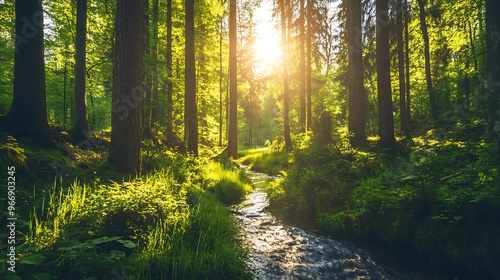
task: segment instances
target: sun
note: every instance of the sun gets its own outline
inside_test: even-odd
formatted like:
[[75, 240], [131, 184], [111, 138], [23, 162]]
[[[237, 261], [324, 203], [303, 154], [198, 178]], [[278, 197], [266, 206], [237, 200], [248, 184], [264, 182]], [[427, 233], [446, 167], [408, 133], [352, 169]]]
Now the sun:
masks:
[[281, 40], [281, 36], [271, 19], [272, 15], [271, 6], [264, 4], [269, 1], [264, 1], [262, 5], [256, 9], [255, 13], [256, 19], [256, 37], [253, 46], [255, 53], [255, 58], [257, 63], [256, 67], [256, 71], [263, 74], [268, 74], [274, 71], [281, 64], [282, 58], [282, 52], [280, 40]]

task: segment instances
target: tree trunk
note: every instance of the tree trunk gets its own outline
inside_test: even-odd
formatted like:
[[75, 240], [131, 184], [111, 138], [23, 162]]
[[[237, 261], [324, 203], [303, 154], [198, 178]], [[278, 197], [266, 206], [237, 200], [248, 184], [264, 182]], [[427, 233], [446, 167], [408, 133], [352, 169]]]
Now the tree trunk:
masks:
[[312, 6], [313, 0], [307, 0], [307, 36], [306, 40], [307, 50], [307, 65], [306, 63], [307, 73], [306, 81], [307, 83], [306, 87], [307, 93], [307, 130], [310, 130], [312, 127], [312, 38], [313, 34], [312, 23], [312, 11], [313, 7]]
[[406, 108], [408, 127], [410, 130], [411, 126], [411, 106], [410, 83], [410, 69], [409, 46], [410, 41], [409, 32], [409, 27], [410, 17], [409, 12], [408, 1], [406, 0], [405, 1], [404, 11], [405, 15], [405, 61], [406, 69], [405, 74], [406, 78], [406, 84], [405, 88], [406, 92], [406, 104], [407, 108]]
[[493, 135], [498, 145], [498, 159], [500, 163], [500, 18], [497, 13], [500, 9], [500, 2], [495, 0], [486, 0], [486, 8], [487, 52], [487, 65], [488, 79], [489, 101], [489, 116], [488, 120], [490, 131]]
[[362, 44], [361, 13], [361, 1], [358, 0], [354, 1], [348, 1], [348, 40], [349, 56], [348, 60], [349, 81], [349, 116], [348, 120], [349, 128], [349, 132], [353, 134], [350, 140], [352, 146], [357, 146], [366, 141], [365, 122], [365, 103], [363, 77], [362, 58], [363, 42]]
[[407, 111], [406, 96], [405, 71], [405, 61], [404, 46], [403, 35], [404, 31], [403, 20], [403, 8], [401, 4], [400, 0], [396, 1], [396, 6], [397, 38], [398, 61], [399, 83], [399, 93], [400, 101], [399, 99], [400, 115], [400, 127], [402, 135], [408, 136], [409, 130], [409, 125], [407, 117], [408, 115]]
[[[146, 67], [144, 71], [143, 78], [144, 79], [143, 84], [147, 86], [145, 86], [145, 97], [143, 109], [143, 126], [144, 132], [143, 134], [144, 138], [151, 138], [151, 108], [152, 104], [151, 91], [151, 74], [149, 70], [149, 65], [146, 59]], [[143, 16], [144, 20], [143, 25], [144, 23], [144, 56], [149, 58], [151, 45], [150, 41], [149, 24], [150, 20], [149, 15], [149, 0], [144, 1], [145, 8], [145, 12]]]
[[151, 127], [153, 136], [156, 132], [156, 131], [161, 114], [160, 112], [161, 110], [160, 105], [161, 103], [159, 99], [159, 78], [158, 73], [159, 69], [158, 64], [158, 36], [159, 0], [154, 0], [153, 4], [152, 25], [152, 41], [151, 46], [152, 54], [151, 52], [153, 65], [151, 70], [153, 77], [152, 91], [151, 122]]
[[15, 24], [16, 38], [15, 45], [16, 49], [14, 57], [14, 80], [13, 99], [11, 107], [5, 119], [5, 128], [19, 135], [35, 139], [50, 139], [50, 133], [47, 121], [46, 104], [46, 89], [45, 82], [43, 25], [42, 0], [17, 0], [15, 4], [16, 15]]
[[115, 57], [113, 74], [112, 113], [112, 128], [111, 141], [108, 161], [112, 164], [121, 172], [137, 175], [141, 175], [141, 145], [143, 132], [142, 121], [144, 94], [143, 80], [144, 26], [143, 18], [144, 14], [144, 0], [117, 0], [115, 32], [116, 36], [115, 45]]
[[170, 146], [174, 145], [173, 119], [173, 84], [172, 52], [172, 0], [167, 0], [167, 49], [166, 53], [167, 69], [167, 120], [166, 127], [167, 141]]
[[425, 65], [426, 79], [427, 89], [429, 97], [430, 106], [432, 118], [433, 118], [434, 122], [438, 122], [439, 118], [435, 94], [433, 87], [431, 72], [430, 57], [430, 49], [428, 32], [427, 28], [425, 8], [425, 4], [424, 0], [417, 0], [419, 5], [419, 12], [420, 22], [424, 44]]
[[87, 8], [87, 0], [77, 0], [77, 13], [76, 32], [75, 51], [76, 49], [75, 58], [75, 113], [74, 136], [77, 141], [81, 140], [86, 138], [88, 133], [88, 117], [86, 95], [86, 78], [85, 74], [86, 68], [86, 30]]
[[229, 24], [229, 42], [230, 46], [229, 63], [230, 90], [229, 119], [228, 151], [228, 156], [236, 159], [238, 156], [238, 138], [237, 97], [237, 31], [236, 27], [237, 7], [236, 8], [237, 3], [236, 0], [229, 0], [230, 7]]
[[376, 3], [377, 18], [376, 33], [377, 75], [378, 101], [379, 129], [380, 140], [379, 145], [384, 148], [394, 149], [395, 143], [394, 133], [393, 114], [391, 88], [390, 65], [389, 25], [388, 10], [388, 4], [389, 0], [377, 0]]
[[220, 22], [219, 47], [219, 144], [218, 142], [219, 147], [222, 147], [223, 133], [223, 118], [224, 120], [223, 111], [223, 57], [223, 18], [221, 15]]
[[299, 25], [300, 31], [300, 67], [299, 71], [300, 77], [300, 118], [301, 132], [305, 132], [306, 128], [306, 79], [305, 53], [305, 45], [306, 41], [305, 34], [305, 0], [300, 0], [300, 16], [299, 21], [300, 27]]
[[287, 26], [287, 7], [288, 5], [287, 0], [281, 0], [281, 9], [280, 13], [281, 19], [282, 36], [283, 58], [283, 83], [284, 87], [283, 91], [284, 107], [284, 113], [283, 111], [284, 119], [284, 132], [285, 146], [286, 150], [292, 150], [293, 147], [292, 144], [290, 132], [289, 116], [290, 98], [289, 90], [288, 69], [288, 59]]
[[187, 0], [186, 3], [185, 26], [185, 45], [185, 103], [185, 112], [184, 112], [186, 121], [185, 126], [185, 135], [187, 136], [188, 152], [198, 156], [198, 130], [197, 111], [196, 88], [195, 38], [195, 29], [194, 25], [195, 15], [195, 9], [194, 0]]

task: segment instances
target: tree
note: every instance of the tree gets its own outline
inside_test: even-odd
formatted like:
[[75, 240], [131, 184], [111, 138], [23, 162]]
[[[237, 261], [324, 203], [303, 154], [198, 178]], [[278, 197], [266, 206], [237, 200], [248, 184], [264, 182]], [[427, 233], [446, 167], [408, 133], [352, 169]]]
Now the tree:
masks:
[[393, 149], [395, 144], [394, 131], [391, 88], [390, 65], [390, 56], [389, 33], [388, 4], [389, 0], [377, 0], [376, 5], [377, 21], [376, 30], [377, 76], [378, 99], [379, 131], [380, 138], [379, 145], [384, 148], [389, 148]]
[[500, 8], [500, 2], [495, 0], [486, 0], [486, 29], [487, 33], [486, 37], [487, 49], [487, 65], [488, 79], [489, 101], [489, 116], [488, 121], [491, 133], [493, 134], [498, 146], [498, 154], [500, 160], [500, 18], [497, 13]]
[[400, 112], [400, 125], [401, 131], [406, 137], [409, 132], [409, 126], [407, 109], [406, 98], [405, 68], [405, 61], [404, 46], [403, 35], [404, 31], [403, 20], [403, 9], [400, 0], [396, 0], [396, 17], [397, 39], [398, 61], [398, 71], [400, 98], [399, 102]]
[[313, 0], [307, 0], [306, 14], [307, 20], [307, 28], [306, 45], [307, 51], [306, 58], [307, 56], [306, 71], [306, 80], [307, 86], [306, 84], [307, 106], [307, 131], [312, 127], [312, 40], [313, 34], [312, 13], [313, 9], [312, 4], [313, 6]]
[[289, 83], [288, 72], [288, 51], [287, 28], [288, 4], [289, 6], [288, 0], [279, 0], [278, 3], [280, 12], [281, 24], [283, 56], [282, 60], [283, 68], [283, 90], [284, 110], [283, 114], [284, 122], [284, 130], [285, 148], [290, 151], [293, 148], [291, 139], [290, 130], [289, 118], [290, 102]]
[[365, 105], [362, 60], [363, 54], [361, 20], [361, 1], [357, 0], [355, 1], [348, 1], [348, 29], [347, 33], [348, 39], [349, 58], [348, 69], [349, 75], [348, 79], [349, 95], [349, 120], [348, 118], [349, 132], [353, 134], [350, 140], [352, 146], [356, 146], [366, 141], [365, 122]]
[[173, 119], [173, 80], [172, 47], [172, 0], [167, 0], [167, 38], [166, 42], [167, 46], [166, 52], [167, 74], [167, 117], [166, 130], [167, 142], [170, 146], [174, 144]]
[[229, 22], [229, 42], [230, 46], [229, 63], [230, 88], [229, 121], [228, 148], [228, 153], [229, 157], [233, 157], [235, 160], [238, 156], [237, 139], [238, 134], [237, 113], [237, 52], [236, 19], [237, 13], [236, 0], [230, 0], [229, 3], [230, 7]]
[[405, 86], [406, 96], [406, 111], [407, 115], [406, 119], [408, 123], [408, 129], [410, 129], [411, 123], [411, 107], [410, 84], [410, 65], [409, 52], [410, 54], [409, 47], [410, 43], [409, 30], [409, 23], [410, 19], [409, 12], [408, 2], [409, 1], [405, 0], [404, 11], [405, 21], [404, 25], [405, 39], [405, 80], [406, 88]]
[[419, 7], [420, 26], [421, 26], [422, 35], [424, 42], [425, 67], [427, 89], [429, 97], [430, 106], [432, 118], [436, 123], [439, 119], [437, 105], [433, 85], [431, 73], [430, 56], [430, 46], [426, 20], [425, 4], [424, 0], [417, 0]]
[[306, 59], [305, 46], [306, 42], [305, 27], [305, 0], [300, 0], [300, 13], [299, 17], [300, 41], [300, 64], [299, 68], [300, 78], [300, 119], [301, 131], [305, 131], [307, 126], [306, 121], [306, 110], [307, 112], [306, 103]]
[[160, 112], [161, 112], [159, 96], [159, 80], [158, 45], [158, 36], [159, 4], [159, 0], [154, 0], [153, 3], [152, 26], [152, 33], [151, 52], [153, 64], [152, 70], [153, 78], [152, 92], [151, 103], [151, 128], [155, 134], [157, 128], [157, 124], [160, 120]]
[[75, 48], [76, 50], [75, 57], [75, 122], [74, 127], [75, 139], [80, 140], [86, 137], [86, 134], [88, 130], [88, 117], [86, 95], [86, 48], [87, 26], [87, 0], [77, 0], [77, 12], [76, 33]]
[[3, 126], [9, 130], [21, 135], [36, 139], [46, 139], [50, 138], [50, 132], [47, 120], [44, 54], [44, 40], [42, 2], [41, 0], [19, 0], [15, 2], [15, 25], [16, 39], [15, 43], [16, 51], [14, 57], [14, 80], [13, 99], [10, 109], [5, 118]]
[[188, 152], [192, 153], [193, 155], [198, 156], [198, 128], [197, 111], [196, 88], [196, 74], [195, 51], [195, 28], [194, 24], [195, 20], [195, 11], [194, 0], [186, 0], [185, 27], [185, 102], [185, 109], [184, 113], [185, 121], [185, 135], [188, 146]]
[[113, 165], [121, 172], [137, 175], [141, 175], [141, 165], [142, 161], [141, 154], [143, 129], [142, 124], [143, 105], [144, 97], [143, 77], [144, 27], [143, 17], [145, 8], [143, 0], [117, 0], [116, 21], [115, 57], [113, 74], [112, 107], [112, 118], [111, 123], [112, 127], [111, 142], [108, 160]]

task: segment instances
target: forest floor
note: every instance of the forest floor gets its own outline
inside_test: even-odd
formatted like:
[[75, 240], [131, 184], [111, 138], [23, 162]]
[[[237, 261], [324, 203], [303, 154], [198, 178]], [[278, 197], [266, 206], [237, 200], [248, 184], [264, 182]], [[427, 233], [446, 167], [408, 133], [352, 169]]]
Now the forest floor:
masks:
[[281, 174], [281, 179], [267, 188], [272, 210], [290, 222], [320, 230], [337, 238], [344, 239], [384, 250], [390, 250], [397, 258], [415, 260], [452, 278], [481, 279], [500, 278], [500, 271], [497, 265], [500, 261], [500, 224], [498, 218], [500, 214], [500, 177], [496, 146], [483, 139], [485, 125], [480, 122], [415, 133], [412, 139], [398, 142], [396, 152], [383, 151], [376, 147], [376, 139], [372, 139], [363, 147], [354, 149], [339, 142], [327, 147], [313, 143], [289, 153], [271, 147], [266, 151], [250, 151], [240, 160], [246, 164], [251, 164], [254, 170], [271, 174]]
[[[143, 156], [144, 174], [141, 178], [131, 178], [127, 175], [118, 173], [106, 161], [105, 140], [85, 144], [82, 149], [63, 141], [56, 144], [41, 147], [30, 141], [0, 134], [0, 170], [5, 173], [0, 176], [1, 185], [7, 185], [8, 177], [16, 177], [13, 192], [14, 207], [0, 213], [2, 221], [15, 217], [15, 230], [11, 233], [2, 231], [0, 238], [0, 250], [13, 252], [15, 262], [9, 263], [10, 256], [3, 253], [1, 258], [5, 279], [231, 279], [252, 279], [252, 271], [248, 264], [248, 253], [238, 236], [239, 229], [225, 204], [238, 203], [251, 188], [243, 171], [229, 161], [221, 163], [204, 158], [185, 157], [166, 150], [152, 152], [152, 147], [145, 147]], [[15, 236], [15, 244], [8, 243], [8, 236]], [[8, 197], [4, 196], [0, 200], [6, 203]]]

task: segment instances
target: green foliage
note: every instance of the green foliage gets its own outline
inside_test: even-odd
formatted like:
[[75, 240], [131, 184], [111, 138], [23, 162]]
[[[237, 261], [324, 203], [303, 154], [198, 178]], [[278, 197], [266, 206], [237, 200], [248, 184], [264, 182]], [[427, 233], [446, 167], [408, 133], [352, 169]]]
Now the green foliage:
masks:
[[248, 152], [248, 153], [239, 160], [242, 164], [250, 166], [251, 170], [266, 173], [272, 175], [278, 175], [282, 171], [286, 170], [292, 163], [292, 157], [290, 152], [283, 150], [278, 141], [274, 141], [269, 148], [251, 149]]
[[196, 193], [198, 203], [190, 212], [189, 218], [175, 223], [170, 223], [161, 220], [150, 232], [144, 249], [140, 250], [134, 265], [136, 265], [139, 279], [251, 279], [250, 269], [245, 261], [247, 252], [238, 246], [238, 241], [235, 237], [238, 231], [234, 223], [229, 216], [228, 210], [212, 198], [202, 193]]
[[87, 278], [104, 279], [122, 271], [139, 279], [155, 279], [159, 278], [182, 279], [251, 279], [251, 270], [248, 266], [247, 253], [238, 237], [238, 228], [224, 205], [219, 202], [232, 203], [238, 201], [251, 189], [243, 173], [231, 166], [224, 168], [221, 164], [202, 159], [187, 158], [167, 153], [161, 162], [171, 162], [169, 169], [161, 169], [143, 177], [125, 181], [100, 184], [100, 178], [89, 184], [76, 181], [67, 189], [56, 184], [32, 211], [23, 244], [19, 246], [20, 260], [24, 269], [18, 274], [24, 278], [45, 279], [64, 279], [66, 275], [76, 275]]
[[341, 154], [335, 149], [311, 147], [294, 153], [294, 164], [279, 182], [268, 187], [271, 207], [280, 210], [295, 221], [315, 220], [330, 232], [343, 237], [382, 241], [389, 245], [409, 247], [429, 259], [434, 263], [466, 268], [479, 274], [499, 275], [493, 264], [499, 261], [498, 252], [500, 245], [496, 237], [500, 232], [498, 220], [500, 205], [500, 190], [496, 182], [500, 179], [495, 156], [495, 146], [480, 140], [476, 142], [466, 142], [457, 139], [470, 134], [469, 128], [459, 128], [457, 132], [433, 130], [421, 137], [414, 138], [416, 145], [400, 155], [350, 150]]
[[225, 204], [234, 204], [239, 202], [243, 199], [245, 195], [251, 191], [251, 187], [248, 183], [248, 180], [242, 170], [234, 169], [226, 170], [221, 164], [213, 162], [208, 162], [203, 164], [203, 177], [208, 179], [207, 186], [207, 190], [215, 196], [220, 201]]

